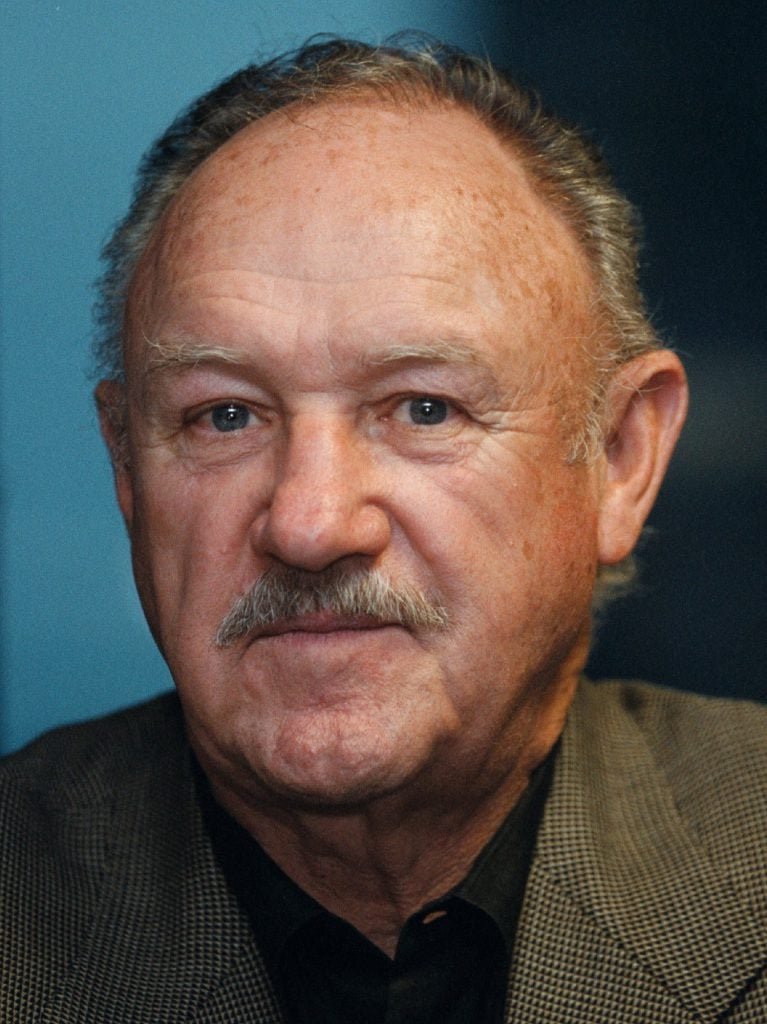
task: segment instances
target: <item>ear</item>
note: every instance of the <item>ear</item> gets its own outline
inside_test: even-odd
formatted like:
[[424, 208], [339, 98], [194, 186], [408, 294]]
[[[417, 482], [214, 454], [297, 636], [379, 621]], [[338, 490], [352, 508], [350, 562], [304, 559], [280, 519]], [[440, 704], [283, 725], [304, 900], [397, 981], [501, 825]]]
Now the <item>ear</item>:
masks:
[[662, 348], [644, 354], [617, 369], [608, 391], [608, 429], [604, 456], [605, 462], [599, 516], [598, 551], [600, 564], [615, 564], [628, 555], [635, 545], [654, 502], [685, 418], [687, 409], [687, 381], [681, 362], [673, 352]]
[[101, 380], [97, 386], [94, 394], [99, 416], [101, 433], [108, 449], [113, 470], [117, 501], [129, 532], [133, 522], [133, 485], [128, 457], [127, 428], [127, 399], [124, 385], [116, 380]]

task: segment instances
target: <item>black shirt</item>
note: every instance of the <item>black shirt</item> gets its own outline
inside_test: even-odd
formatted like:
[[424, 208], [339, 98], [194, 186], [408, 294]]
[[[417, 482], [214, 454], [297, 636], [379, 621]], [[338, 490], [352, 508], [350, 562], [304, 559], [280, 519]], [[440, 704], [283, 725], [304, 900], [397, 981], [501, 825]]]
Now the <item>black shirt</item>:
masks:
[[229, 884], [247, 914], [288, 1024], [497, 1024], [502, 1021], [508, 974], [516, 927], [538, 827], [549, 786], [554, 752], [534, 773], [525, 792], [474, 863], [467, 877], [445, 896], [424, 906], [404, 924], [393, 961], [347, 922], [330, 913], [286, 876], [252, 837], [215, 802], [200, 770], [197, 775], [205, 822]]

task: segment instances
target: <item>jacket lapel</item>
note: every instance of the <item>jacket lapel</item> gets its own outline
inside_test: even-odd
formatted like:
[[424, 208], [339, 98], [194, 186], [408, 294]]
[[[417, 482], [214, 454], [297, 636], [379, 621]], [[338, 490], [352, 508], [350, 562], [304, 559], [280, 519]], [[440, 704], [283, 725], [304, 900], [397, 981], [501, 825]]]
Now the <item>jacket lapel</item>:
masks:
[[677, 810], [669, 783], [659, 768], [644, 733], [621, 703], [619, 690], [582, 685], [568, 721], [528, 883], [512, 968], [507, 1019], [515, 1024], [622, 1022], [687, 1022], [720, 1019], [765, 964], [765, 930], [729, 886]]

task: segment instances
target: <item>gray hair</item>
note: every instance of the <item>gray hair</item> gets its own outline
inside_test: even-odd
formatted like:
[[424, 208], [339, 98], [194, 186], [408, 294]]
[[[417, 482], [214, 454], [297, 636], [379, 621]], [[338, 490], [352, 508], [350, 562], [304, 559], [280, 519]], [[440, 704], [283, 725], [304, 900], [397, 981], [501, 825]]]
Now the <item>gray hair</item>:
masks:
[[[126, 297], [135, 268], [166, 207], [195, 169], [242, 128], [285, 106], [373, 94], [395, 103], [450, 103], [468, 110], [512, 148], [544, 196], [571, 227], [590, 263], [596, 290], [594, 303], [600, 341], [582, 340], [595, 368], [567, 459], [574, 463], [592, 457], [602, 440], [605, 392], [615, 367], [659, 345], [638, 286], [638, 228], [634, 209], [616, 187], [599, 151], [577, 130], [544, 109], [535, 93], [513, 81], [486, 61], [432, 40], [410, 48], [398, 36], [391, 45], [373, 46], [343, 38], [309, 43], [297, 51], [240, 70], [194, 102], [147, 151], [140, 166], [132, 204], [102, 252], [107, 268], [101, 279], [95, 313], [98, 331], [94, 349], [98, 374], [114, 380], [123, 380], [123, 326]], [[610, 580], [622, 587], [630, 567], [604, 567], [599, 585], [605, 590]]]

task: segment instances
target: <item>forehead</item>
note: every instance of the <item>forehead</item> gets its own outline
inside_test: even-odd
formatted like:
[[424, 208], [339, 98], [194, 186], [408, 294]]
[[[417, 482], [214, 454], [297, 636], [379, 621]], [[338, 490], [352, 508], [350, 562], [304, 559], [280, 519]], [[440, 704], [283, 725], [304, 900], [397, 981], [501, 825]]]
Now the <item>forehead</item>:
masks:
[[402, 107], [370, 97], [280, 110], [241, 131], [197, 169], [170, 204], [138, 266], [128, 304], [146, 309], [208, 276], [237, 268], [275, 280], [322, 287], [324, 283], [428, 279], [457, 286], [481, 302], [525, 304], [528, 319], [549, 322], [582, 313], [590, 306], [591, 282], [589, 266], [567, 223], [541, 196], [518, 156], [468, 110], [431, 104]]

